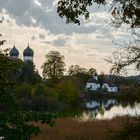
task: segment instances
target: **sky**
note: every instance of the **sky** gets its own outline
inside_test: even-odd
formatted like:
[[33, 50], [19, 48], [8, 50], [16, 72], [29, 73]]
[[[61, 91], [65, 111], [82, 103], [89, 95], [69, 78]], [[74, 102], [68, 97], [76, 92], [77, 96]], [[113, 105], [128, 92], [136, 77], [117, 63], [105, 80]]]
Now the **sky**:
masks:
[[0, 0], [0, 17], [3, 21], [0, 28], [0, 32], [3, 34], [2, 38], [7, 40], [5, 44], [4, 44], [3, 48], [12, 48], [14, 44], [20, 53], [20, 58], [23, 59], [23, 50], [27, 47], [28, 43], [34, 51], [34, 62], [40, 74], [42, 73], [41, 67], [45, 60], [45, 56], [48, 52], [53, 50], [58, 51], [65, 56], [65, 61], [67, 70], [70, 65], [79, 65], [88, 69], [92, 67], [96, 69], [99, 74], [102, 71], [107, 74], [110, 70], [110, 66], [104, 59], [111, 56], [112, 52], [119, 46], [114, 43], [121, 44], [125, 41], [129, 40], [130, 34], [126, 30], [126, 25], [123, 26], [117, 30], [110, 26], [110, 19], [111, 15], [109, 9], [109, 5], [105, 6], [99, 6], [95, 4], [91, 7], [89, 7], [90, 15], [90, 19], [86, 20], [81, 16], [81, 24], [80, 26], [72, 24], [66, 24], [66, 18], [60, 18], [57, 13], [57, 0]]

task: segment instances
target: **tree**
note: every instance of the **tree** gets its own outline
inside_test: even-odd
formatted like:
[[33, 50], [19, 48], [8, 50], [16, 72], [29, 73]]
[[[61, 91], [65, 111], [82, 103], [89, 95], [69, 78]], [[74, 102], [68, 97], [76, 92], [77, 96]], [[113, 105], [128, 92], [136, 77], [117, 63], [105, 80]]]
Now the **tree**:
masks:
[[88, 71], [88, 74], [93, 76], [94, 75], [96, 74], [96, 69], [92, 68], [91, 67]]
[[[0, 40], [0, 46], [3, 45], [6, 40]], [[2, 36], [1, 32], [0, 34], [0, 38]], [[0, 22], [1, 23], [2, 23], [1, 19]], [[0, 52], [1, 54], [1, 50]]]
[[42, 78], [41, 77], [35, 69], [35, 66], [33, 62], [32, 61], [28, 61], [24, 63], [23, 64], [23, 65], [20, 70], [20, 74], [21, 73], [19, 77], [19, 81], [22, 82], [30, 83], [34, 84], [38, 82], [41, 82], [42, 80]]
[[[140, 38], [139, 40], [140, 34], [139, 35], [140, 19], [140, 1], [138, 0], [112, 0], [110, 5], [111, 17], [111, 25], [115, 27], [116, 28], [118, 28], [124, 23], [130, 26], [130, 28], [134, 30], [136, 27], [137, 33], [132, 33], [135, 34], [135, 38], [133, 42], [131, 40], [130, 44], [123, 44], [120, 49], [113, 52], [113, 56], [112, 58], [107, 60], [108, 62], [112, 64], [111, 73], [115, 74], [119, 74], [123, 71], [124, 72], [125, 71], [126, 73], [126, 67], [130, 65], [134, 65], [137, 71], [138, 70], [139, 72], [140, 68], [140, 48], [139, 43], [140, 45]], [[58, 4], [58, 8], [57, 11], [60, 17], [66, 17], [66, 22], [69, 23], [73, 23], [81, 25], [80, 24], [80, 16], [82, 15], [87, 19], [89, 18], [89, 14], [88, 7], [93, 5], [93, 3], [102, 4], [102, 5], [106, 5], [108, 4], [108, 0], [59, 0]]]
[[[125, 23], [131, 25], [132, 28], [140, 25], [140, 7], [139, 9], [140, 1], [138, 0], [112, 0], [110, 6], [112, 17], [112, 23], [116, 25], [115, 26], [119, 27], [122, 23]], [[88, 7], [93, 5], [93, 3], [96, 3], [100, 5], [106, 5], [111, 1], [105, 0], [59, 0], [58, 2], [58, 6], [57, 11], [60, 17], [66, 17], [66, 23], [72, 23], [80, 25], [80, 16], [82, 15], [87, 19], [89, 18], [89, 14]]]
[[105, 78], [105, 76], [103, 70], [100, 75], [98, 77], [99, 83], [101, 84], [101, 88], [104, 82]]
[[[122, 44], [124, 45], [122, 46], [113, 52], [113, 56], [105, 60], [108, 62], [112, 65], [110, 72], [113, 74], [127, 74], [127, 71], [131, 68], [128, 66], [132, 65], [133, 65], [133, 66], [136, 71], [140, 71], [140, 38], [136, 38], [138, 39], [136, 39], [132, 42]], [[140, 37], [140, 33], [139, 35], [138, 34], [136, 34]]]
[[58, 96], [59, 100], [65, 103], [66, 104], [70, 104], [71, 105], [75, 104], [78, 100], [77, 100], [79, 96], [80, 92], [79, 94], [79, 91], [75, 86], [72, 81], [68, 80], [64, 80], [60, 82], [59, 82], [56, 87], [57, 93], [58, 91]]
[[85, 74], [86, 72], [87, 74], [87, 70], [86, 69], [81, 67], [78, 65], [71, 65], [69, 68], [68, 72], [69, 76], [74, 76], [75, 74], [75, 76], [81, 73]]
[[[7, 72], [19, 67], [19, 63], [15, 59], [11, 59], [7, 56], [1, 53], [0, 54], [0, 105], [2, 105], [4, 107], [0, 109], [0, 138], [2, 138], [5, 140], [12, 140], [10, 139], [17, 140], [29, 140], [33, 134], [38, 134], [40, 131], [41, 130], [37, 127], [29, 123], [29, 122], [34, 121], [41, 121], [45, 123], [52, 124], [52, 119], [53, 115], [52, 114], [35, 112], [26, 112], [22, 110], [15, 100], [13, 96], [16, 82], [15, 84], [13, 81], [9, 81], [9, 79], [7, 79]], [[4, 41], [0, 41], [0, 45], [3, 45]]]
[[53, 80], [53, 81], [62, 77], [64, 73], [64, 69], [65, 71], [64, 66], [65, 68], [64, 56], [59, 53], [60, 52], [54, 51], [50, 51], [46, 56], [46, 60], [42, 67], [43, 71], [43, 75], [44, 79], [49, 78]]

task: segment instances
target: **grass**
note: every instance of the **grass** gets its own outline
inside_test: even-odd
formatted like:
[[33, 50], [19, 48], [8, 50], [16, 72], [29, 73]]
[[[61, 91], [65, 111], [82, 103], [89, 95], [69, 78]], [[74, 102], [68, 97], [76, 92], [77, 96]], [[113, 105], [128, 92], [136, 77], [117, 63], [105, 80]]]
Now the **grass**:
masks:
[[39, 136], [35, 136], [31, 139], [34, 140], [108, 140], [109, 130], [121, 130], [122, 122], [127, 118], [123, 117], [116, 117], [116, 118], [109, 120], [96, 120], [81, 122], [75, 120], [71, 118], [56, 119], [55, 121], [55, 125], [52, 127], [47, 126], [49, 125], [42, 124], [38, 122], [36, 123], [35, 121], [33, 124], [40, 127], [42, 131]]

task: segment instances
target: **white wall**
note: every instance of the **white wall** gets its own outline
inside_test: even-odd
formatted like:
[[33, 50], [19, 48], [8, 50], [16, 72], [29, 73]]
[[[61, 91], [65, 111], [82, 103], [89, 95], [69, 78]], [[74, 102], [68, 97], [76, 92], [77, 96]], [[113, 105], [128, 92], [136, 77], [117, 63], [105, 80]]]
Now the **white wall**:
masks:
[[29, 56], [25, 56], [24, 58], [24, 62], [30, 60], [28, 61], [33, 61], [33, 57]]
[[102, 88], [107, 88], [107, 91], [110, 92], [117, 92], [117, 87], [109, 87], [109, 85], [105, 83], [106, 84], [103, 84]]
[[100, 89], [100, 84], [92, 83], [87, 83], [86, 86], [87, 89], [94, 90], [96, 91], [99, 87]]

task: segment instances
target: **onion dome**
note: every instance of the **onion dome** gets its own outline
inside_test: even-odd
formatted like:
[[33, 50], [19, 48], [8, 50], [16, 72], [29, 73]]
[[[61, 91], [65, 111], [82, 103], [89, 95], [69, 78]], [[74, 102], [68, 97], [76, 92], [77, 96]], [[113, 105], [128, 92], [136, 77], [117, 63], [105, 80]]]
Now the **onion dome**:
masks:
[[16, 48], [14, 44], [14, 47], [11, 49], [9, 55], [10, 53], [10, 57], [18, 57], [19, 56], [19, 52], [17, 48]]
[[27, 56], [33, 57], [34, 53], [33, 51], [29, 46], [28, 44], [28, 47], [23, 51], [23, 55], [24, 57]]

